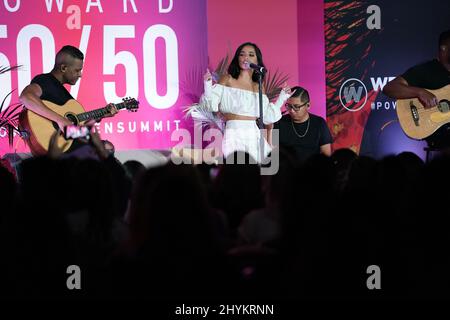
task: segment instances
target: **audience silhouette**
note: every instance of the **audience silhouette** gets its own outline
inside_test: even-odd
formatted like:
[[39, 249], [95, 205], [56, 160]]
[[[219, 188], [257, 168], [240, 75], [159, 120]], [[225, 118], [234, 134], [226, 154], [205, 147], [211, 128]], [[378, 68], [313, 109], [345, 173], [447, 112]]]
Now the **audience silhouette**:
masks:
[[[187, 297], [206, 300], [233, 298], [307, 299], [362, 299], [449, 298], [450, 281], [446, 275], [450, 262], [447, 252], [450, 247], [449, 217], [446, 208], [446, 185], [450, 178], [450, 158], [444, 154], [425, 163], [415, 154], [406, 152], [377, 159], [361, 156], [348, 149], [336, 150], [331, 156], [315, 155], [298, 165], [290, 150], [281, 148], [279, 152], [279, 171], [273, 176], [261, 176], [259, 165], [252, 162], [248, 154], [234, 153], [232, 157], [245, 160], [245, 164], [231, 164], [228, 158], [224, 165], [176, 165], [170, 162], [161, 166], [148, 168], [137, 162], [119, 163], [112, 155], [102, 159], [91, 159], [36, 157], [23, 160], [15, 171], [4, 162], [0, 163], [0, 249], [3, 254], [0, 264], [0, 272], [5, 276], [0, 291], [1, 298], [46, 298], [69, 299], [102, 298], [146, 298], [158, 300], [182, 299]], [[67, 268], [77, 264], [83, 271], [82, 290], [67, 290]], [[381, 269], [382, 290], [368, 290], [368, 267], [374, 265]]]

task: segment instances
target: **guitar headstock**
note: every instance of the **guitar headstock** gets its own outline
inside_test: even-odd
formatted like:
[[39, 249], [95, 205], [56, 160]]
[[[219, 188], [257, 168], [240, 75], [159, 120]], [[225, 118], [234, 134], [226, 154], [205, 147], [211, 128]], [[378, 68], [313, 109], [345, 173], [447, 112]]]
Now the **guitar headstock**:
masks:
[[122, 99], [123, 101], [124, 106], [128, 111], [133, 112], [137, 112], [137, 111], [139, 107], [139, 101], [138, 101], [134, 98], [127, 97]]

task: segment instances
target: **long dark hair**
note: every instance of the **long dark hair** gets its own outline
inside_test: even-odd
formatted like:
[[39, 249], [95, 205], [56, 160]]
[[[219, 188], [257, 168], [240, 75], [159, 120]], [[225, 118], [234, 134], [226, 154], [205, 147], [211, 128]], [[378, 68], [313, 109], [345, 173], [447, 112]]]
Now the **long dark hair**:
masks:
[[[238, 78], [241, 70], [239, 64], [239, 57], [240, 53], [245, 46], [252, 46], [255, 50], [258, 65], [263, 67], [266, 69], [264, 64], [263, 61], [261, 50], [259, 48], [256, 44], [250, 42], [246, 42], [246, 43], [241, 44], [237, 49], [231, 62], [228, 68], [228, 72], [234, 79]], [[253, 82], [258, 82], [258, 75], [254, 71], [252, 78]], [[262, 74], [262, 79], [264, 79], [265, 75], [265, 73]]]

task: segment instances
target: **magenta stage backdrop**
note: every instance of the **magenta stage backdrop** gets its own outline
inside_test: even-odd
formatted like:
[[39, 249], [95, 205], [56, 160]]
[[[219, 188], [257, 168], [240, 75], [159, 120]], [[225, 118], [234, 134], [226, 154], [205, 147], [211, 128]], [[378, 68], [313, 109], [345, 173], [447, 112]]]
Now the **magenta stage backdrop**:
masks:
[[326, 113], [325, 82], [324, 2], [316, 0], [264, 0], [243, 0], [208, 0], [208, 49], [210, 66], [214, 68], [227, 53], [233, 54], [237, 47], [244, 42], [250, 41], [256, 43], [261, 49], [266, 67], [271, 72], [279, 71], [281, 74], [289, 76], [288, 85], [301, 85], [308, 89], [311, 97], [311, 112], [324, 117]]
[[[22, 65], [20, 69], [0, 76], [0, 99], [4, 98], [10, 90], [18, 89], [7, 99], [6, 104], [18, 102], [18, 94], [36, 74], [51, 71], [55, 54], [63, 45], [69, 44], [80, 48], [86, 54], [83, 76], [71, 90], [72, 95], [88, 110], [99, 108], [110, 102], [120, 102], [123, 97], [133, 97], [140, 101], [139, 111], [135, 113], [121, 112], [113, 118], [103, 119], [99, 126], [102, 138], [112, 141], [118, 150], [131, 149], [166, 149], [177, 143], [170, 140], [171, 132], [184, 125], [182, 114], [183, 106], [189, 105], [202, 88], [191, 81], [198, 81], [196, 74], [207, 67], [207, 25], [206, 0], [178, 1], [174, 0], [122, 1], [96, 1], [24, 0], [20, 1], [0, 1], [0, 66]], [[5, 129], [0, 130], [0, 154], [13, 151], [24, 152], [29, 151], [21, 139], [15, 137], [13, 150], [9, 149]]]

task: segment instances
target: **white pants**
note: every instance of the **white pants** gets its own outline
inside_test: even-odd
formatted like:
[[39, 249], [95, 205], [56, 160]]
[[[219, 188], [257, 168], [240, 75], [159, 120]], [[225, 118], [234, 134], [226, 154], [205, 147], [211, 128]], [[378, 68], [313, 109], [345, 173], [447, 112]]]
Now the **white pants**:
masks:
[[271, 150], [271, 148], [264, 137], [261, 136], [261, 132], [257, 126], [255, 121], [249, 120], [228, 120], [225, 125], [224, 136], [222, 142], [222, 150], [225, 158], [236, 151], [241, 151], [246, 152], [259, 163], [261, 163], [260, 140], [262, 137], [264, 148], [264, 157], [266, 157]]

